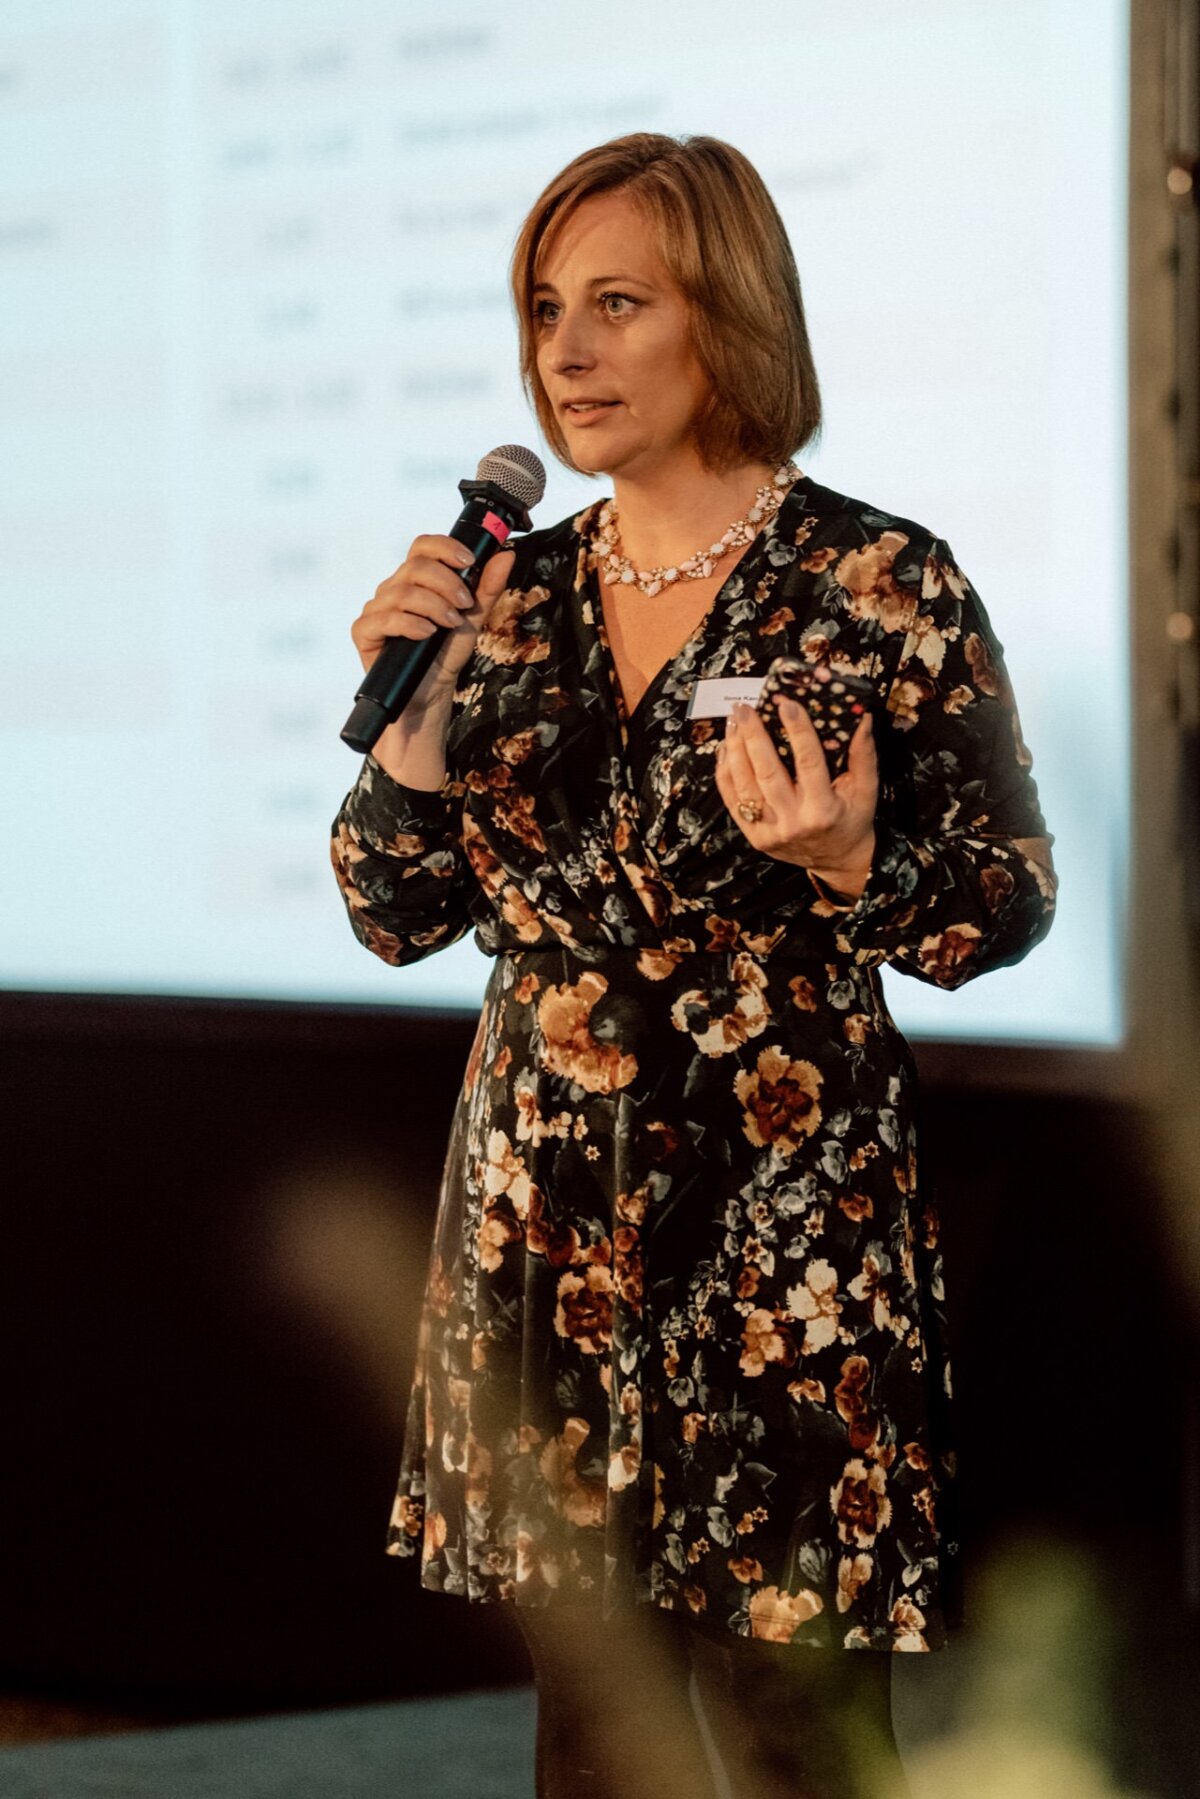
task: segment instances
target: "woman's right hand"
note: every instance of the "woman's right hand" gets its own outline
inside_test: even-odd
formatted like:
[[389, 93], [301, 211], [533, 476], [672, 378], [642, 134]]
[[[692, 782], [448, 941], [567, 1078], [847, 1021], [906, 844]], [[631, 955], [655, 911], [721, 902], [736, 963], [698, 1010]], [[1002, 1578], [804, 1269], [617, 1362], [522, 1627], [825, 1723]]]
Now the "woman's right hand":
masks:
[[493, 603], [505, 586], [516, 552], [500, 551], [485, 564], [474, 595], [461, 578], [461, 571], [471, 565], [470, 553], [451, 536], [423, 535], [415, 539], [403, 564], [379, 585], [350, 630], [365, 670], [370, 668], [388, 638], [426, 639], [441, 625], [451, 630], [405, 711], [421, 710], [440, 696], [451, 696], [459, 673], [469, 659]]

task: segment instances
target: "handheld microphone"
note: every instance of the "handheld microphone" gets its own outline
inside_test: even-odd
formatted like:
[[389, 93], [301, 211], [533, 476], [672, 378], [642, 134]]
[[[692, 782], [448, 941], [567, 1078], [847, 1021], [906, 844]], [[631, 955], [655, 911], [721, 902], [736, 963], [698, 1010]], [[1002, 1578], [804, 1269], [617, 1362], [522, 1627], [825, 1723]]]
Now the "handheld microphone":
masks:
[[[462, 573], [463, 580], [473, 593], [486, 562], [504, 546], [512, 530], [530, 531], [529, 511], [543, 496], [546, 478], [544, 466], [534, 453], [520, 445], [504, 445], [494, 450], [480, 461], [475, 480], [462, 479], [458, 485], [465, 504], [449, 535], [465, 545], [475, 559]], [[441, 626], [423, 639], [390, 638], [366, 674], [356, 694], [354, 707], [339, 736], [350, 748], [364, 754], [371, 750], [384, 729], [399, 717], [450, 634], [450, 627]]]

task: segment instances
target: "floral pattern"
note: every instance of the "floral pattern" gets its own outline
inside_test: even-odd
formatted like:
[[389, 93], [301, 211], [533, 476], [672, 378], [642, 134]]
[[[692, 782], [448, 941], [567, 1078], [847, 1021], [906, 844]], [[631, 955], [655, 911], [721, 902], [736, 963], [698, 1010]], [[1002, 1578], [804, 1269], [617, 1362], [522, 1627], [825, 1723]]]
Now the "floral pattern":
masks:
[[[399, 966], [435, 952], [470, 930], [494, 963], [450, 1134], [389, 1551], [419, 1557], [425, 1586], [480, 1599], [540, 1605], [591, 1591], [606, 1608], [631, 1600], [680, 1609], [736, 1634], [807, 1645], [917, 1652], [941, 1645], [956, 1586], [948, 1372], [936, 1210], [917, 1178], [913, 1059], [880, 993], [880, 964], [948, 989], [1022, 957], [1050, 926], [1054, 880], [1024, 850], [1045, 833], [1001, 653], [978, 597], [943, 540], [801, 476], [725, 582], [708, 615], [627, 715], [605, 631], [591, 533], [599, 505], [520, 541], [509, 584], [457, 685], [441, 792], [404, 788], [368, 758], [334, 825], [333, 860], [355, 933], [373, 953]], [[840, 905], [799, 870], [752, 849], [728, 815], [712, 779], [720, 723], [687, 715], [697, 679], [761, 673], [784, 652], [871, 678], [886, 706], [875, 863], [861, 898]]]

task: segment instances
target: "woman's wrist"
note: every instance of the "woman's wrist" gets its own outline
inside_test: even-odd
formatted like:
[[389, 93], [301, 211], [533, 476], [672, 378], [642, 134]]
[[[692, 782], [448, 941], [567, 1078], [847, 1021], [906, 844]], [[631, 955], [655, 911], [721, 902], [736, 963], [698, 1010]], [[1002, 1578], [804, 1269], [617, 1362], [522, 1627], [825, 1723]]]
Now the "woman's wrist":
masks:
[[382, 733], [372, 753], [375, 760], [395, 782], [415, 789], [435, 792], [440, 789], [446, 773], [445, 744], [452, 711], [453, 687], [440, 692], [418, 705], [410, 704], [396, 721]]
[[819, 888], [827, 888], [836, 900], [854, 902], [860, 898], [869, 880], [875, 849], [875, 839], [873, 831], [864, 851], [842, 865], [808, 865], [808, 873]]

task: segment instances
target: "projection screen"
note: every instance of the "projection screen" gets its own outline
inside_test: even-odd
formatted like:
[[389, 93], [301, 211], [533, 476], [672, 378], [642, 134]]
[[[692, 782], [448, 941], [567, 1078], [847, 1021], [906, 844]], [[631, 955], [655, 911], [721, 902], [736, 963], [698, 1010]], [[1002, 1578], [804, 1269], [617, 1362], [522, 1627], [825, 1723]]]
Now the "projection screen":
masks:
[[519, 389], [505, 269], [519, 219], [546, 179], [581, 148], [633, 129], [717, 134], [741, 147], [763, 172], [793, 237], [824, 396], [827, 426], [800, 466], [822, 482], [935, 529], [974, 581], [1005, 645], [1062, 878], [1060, 917], [1031, 960], [949, 996], [889, 975], [889, 1003], [914, 1035], [1108, 1045], [1120, 1040], [1128, 798], [1125, 317], [1127, 7], [1112, 0], [1015, 0], [1001, 8], [869, 0], [849, 10], [774, 0], [742, 13], [719, 0], [612, 0], [601, 12], [532, 0], [504, 13], [474, 5], [161, 1], [130, 5], [9, 0], [0, 29], [0, 573], [3, 586], [2, 787], [10, 857], [0, 908], [0, 983], [18, 989], [475, 1006], [487, 968], [470, 939], [408, 971], [386, 968], [352, 939], [327, 865], [327, 828], [357, 764], [337, 738], [359, 673], [348, 625], [420, 530], [445, 531], [458, 511], [457, 482], [494, 443], [528, 442], [552, 471], [535, 523], [551, 524], [606, 489], [553, 464]]

